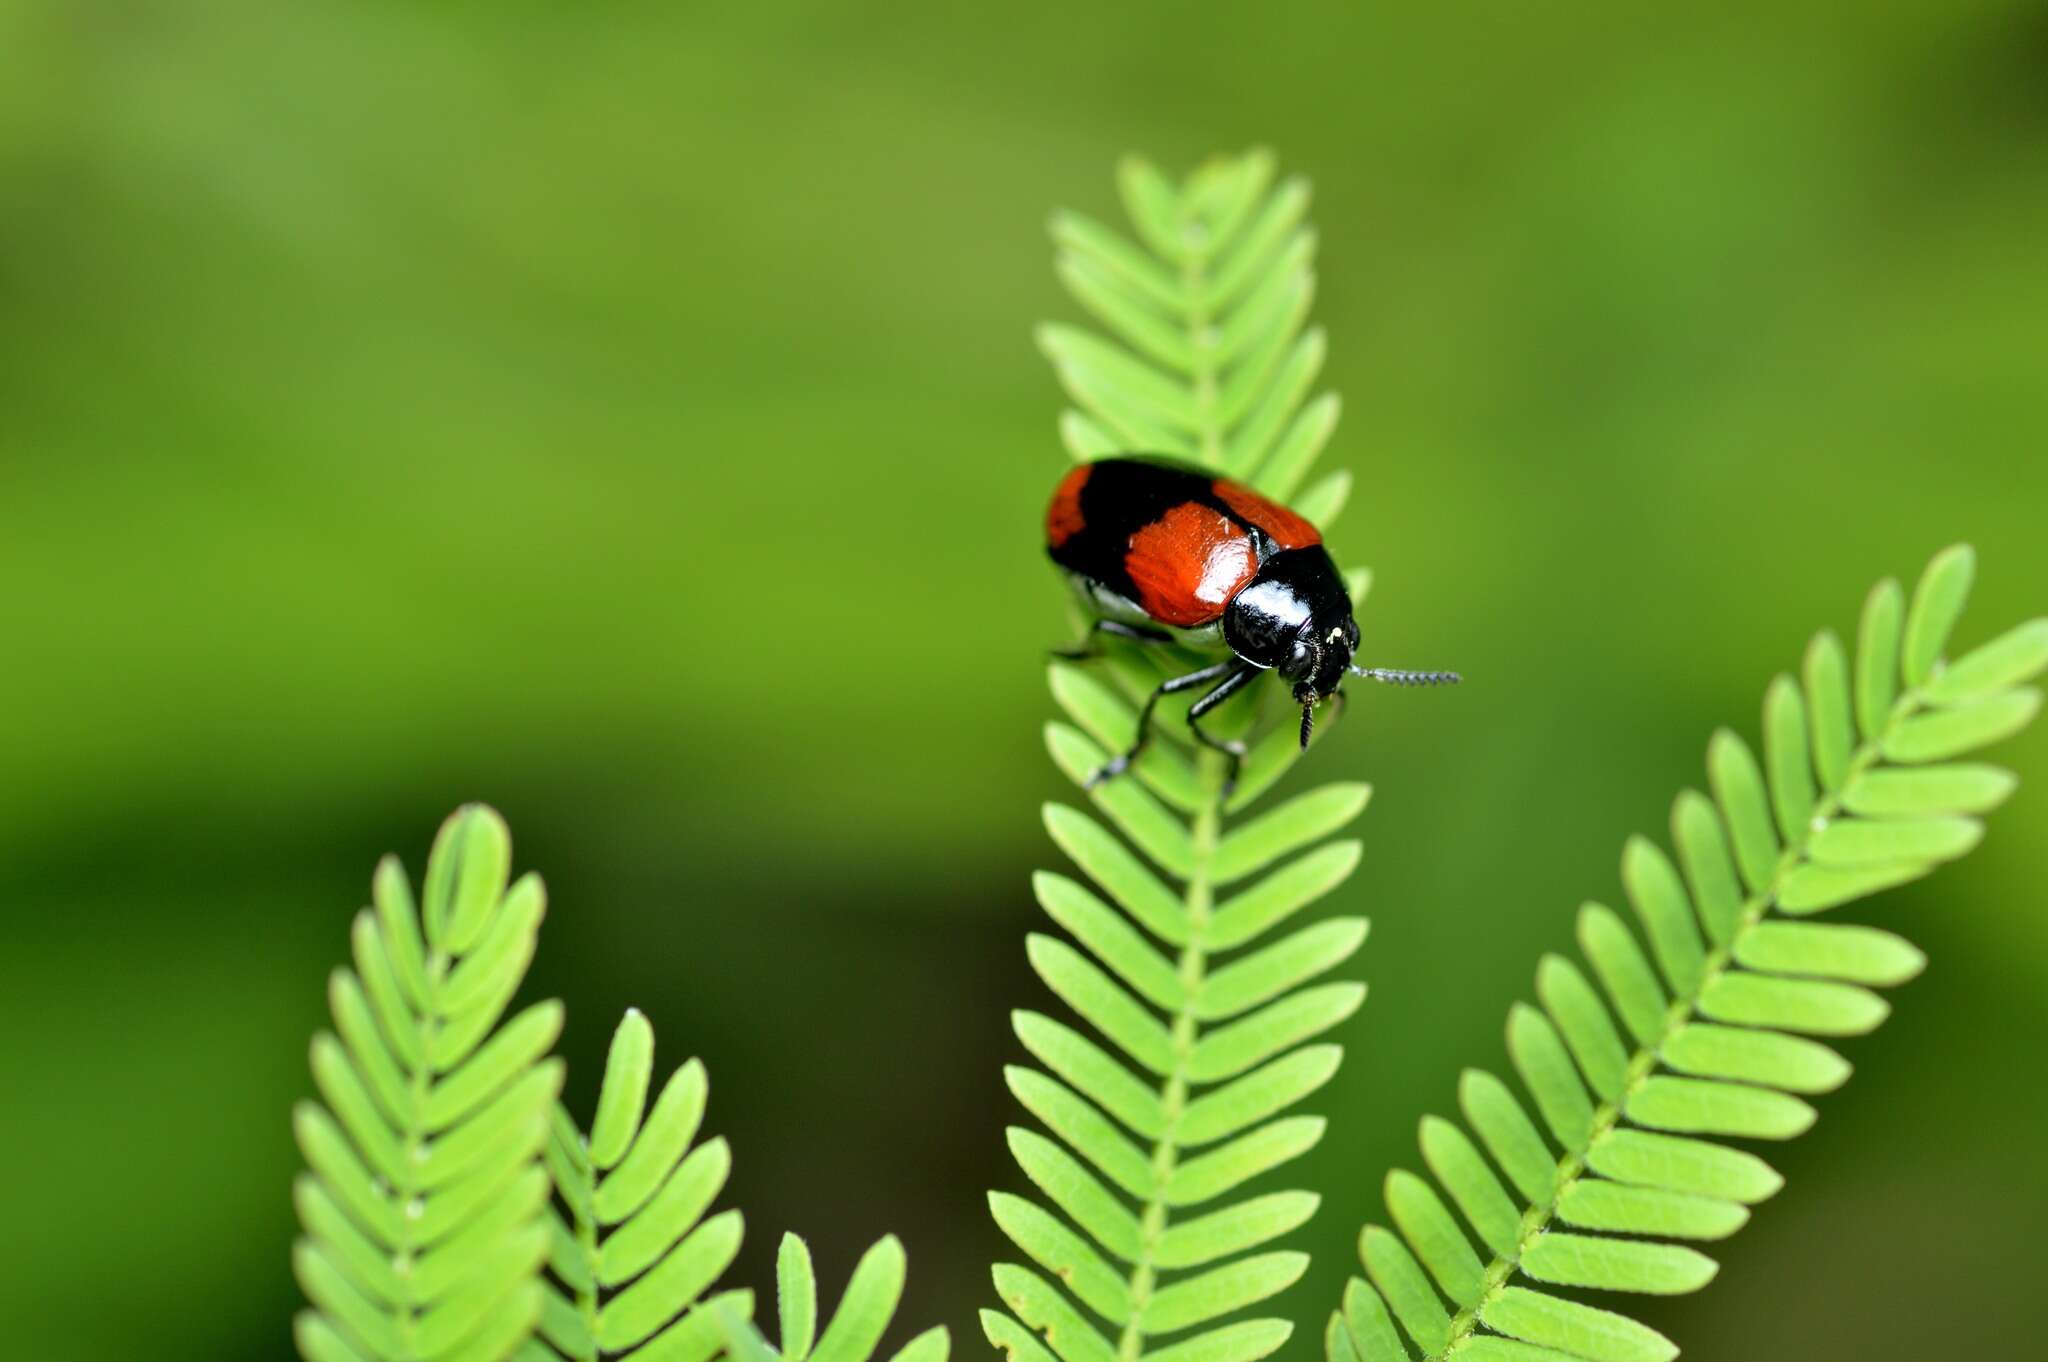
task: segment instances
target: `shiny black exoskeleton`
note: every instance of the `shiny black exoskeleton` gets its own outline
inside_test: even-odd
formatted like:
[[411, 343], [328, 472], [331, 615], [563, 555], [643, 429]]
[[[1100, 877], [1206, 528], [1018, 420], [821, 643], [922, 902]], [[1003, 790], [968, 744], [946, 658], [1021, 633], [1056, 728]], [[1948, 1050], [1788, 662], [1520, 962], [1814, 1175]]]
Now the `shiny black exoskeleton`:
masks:
[[1318, 545], [1280, 551], [1262, 563], [1252, 582], [1233, 597], [1222, 619], [1223, 637], [1237, 657], [1256, 669], [1272, 669], [1292, 684], [1293, 700], [1306, 707], [1337, 694], [1361, 637], [1347, 590], [1326, 550]]

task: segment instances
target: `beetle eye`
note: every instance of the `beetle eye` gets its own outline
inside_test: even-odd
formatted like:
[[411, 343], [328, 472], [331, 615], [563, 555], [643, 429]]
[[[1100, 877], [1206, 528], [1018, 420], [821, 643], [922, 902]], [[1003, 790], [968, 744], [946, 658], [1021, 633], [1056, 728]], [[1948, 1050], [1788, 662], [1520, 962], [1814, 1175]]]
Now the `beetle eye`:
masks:
[[1289, 679], [1299, 679], [1306, 676], [1312, 670], [1315, 656], [1312, 645], [1303, 640], [1296, 639], [1287, 656], [1277, 669], [1281, 675]]
[[1361, 638], [1361, 631], [1354, 617], [1346, 620], [1345, 628], [1347, 644], [1350, 649], [1356, 650]]

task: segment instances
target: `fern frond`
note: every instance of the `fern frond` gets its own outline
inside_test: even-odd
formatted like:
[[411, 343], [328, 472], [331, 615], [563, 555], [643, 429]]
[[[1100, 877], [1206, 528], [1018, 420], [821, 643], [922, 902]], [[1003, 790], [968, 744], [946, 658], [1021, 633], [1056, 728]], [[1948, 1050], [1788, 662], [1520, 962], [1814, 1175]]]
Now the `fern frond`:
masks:
[[546, 1157], [563, 1210], [549, 1213], [552, 1232], [548, 1262], [555, 1282], [546, 1287], [538, 1337], [527, 1349], [531, 1362], [631, 1359], [635, 1362], [707, 1362], [724, 1343], [717, 1311], [751, 1314], [753, 1293], [739, 1290], [706, 1296], [740, 1249], [744, 1223], [737, 1209], [707, 1216], [731, 1170], [730, 1148], [721, 1136], [694, 1145], [708, 1101], [705, 1067], [694, 1058], [673, 1072], [648, 1110], [654, 1051], [653, 1030], [642, 1013], [630, 1009], [614, 1033], [589, 1137], [556, 1105]]
[[[546, 1156], [564, 1211], [552, 1216], [551, 1284], [546, 1290], [538, 1338], [530, 1342], [521, 1362], [707, 1362], [725, 1348], [741, 1359], [775, 1353], [752, 1326], [753, 1291], [712, 1289], [739, 1252], [744, 1226], [737, 1209], [707, 1215], [731, 1171], [730, 1150], [722, 1136], [694, 1144], [707, 1105], [707, 1080], [703, 1065], [693, 1058], [674, 1072], [648, 1109], [655, 1037], [645, 1015], [630, 1009], [613, 1036], [594, 1120], [586, 1137], [558, 1105]], [[893, 1235], [877, 1243], [859, 1262], [837, 1313], [819, 1334], [815, 1282], [807, 1248], [796, 1236], [784, 1236], [777, 1265], [783, 1354], [792, 1362], [868, 1362], [896, 1307], [905, 1279], [905, 1253]], [[914, 1338], [891, 1362], [946, 1362], [947, 1331], [938, 1327]]]
[[1972, 550], [1958, 545], [1934, 557], [1909, 603], [1896, 581], [1880, 583], [1864, 607], [1853, 678], [1846, 650], [1831, 632], [1814, 638], [1798, 680], [1781, 674], [1765, 694], [1762, 761], [1730, 730], [1714, 734], [1707, 761], [1712, 797], [1686, 790], [1671, 813], [1675, 860], [1646, 838], [1627, 843], [1620, 874], [1643, 940], [1606, 906], [1586, 904], [1577, 931], [1589, 973], [1560, 955], [1545, 957], [1536, 976], [1537, 1007], [1518, 1003], [1507, 1022], [1508, 1053], [1532, 1100], [1535, 1118], [1493, 1074], [1468, 1070], [1458, 1095], [1470, 1131], [1433, 1116], [1421, 1122], [1421, 1152], [1433, 1181], [1399, 1169], [1386, 1178], [1385, 1203], [1396, 1230], [1367, 1226], [1359, 1247], [1368, 1280], [1353, 1279], [1324, 1337], [1331, 1362], [1407, 1362], [1403, 1335], [1425, 1358], [1662, 1362], [1678, 1352], [1670, 1340], [1622, 1314], [1557, 1295], [1557, 1287], [1669, 1294], [1700, 1289], [1717, 1265], [1691, 1244], [1730, 1236], [1783, 1181], [1762, 1159], [1723, 1140], [1792, 1138], [1817, 1119], [1808, 1098], [1844, 1083], [1850, 1065], [1820, 1039], [1871, 1031], [1890, 1011], [1876, 989], [1912, 978], [1924, 959], [1908, 941], [1871, 927], [1810, 922], [1811, 916], [1921, 876], [1977, 845], [1984, 815], [2014, 789], [2010, 772], [1957, 759], [2021, 730], [2039, 710], [2041, 694], [2023, 684], [2048, 666], [2048, 620], [2032, 621], [1946, 665], [1940, 661], [1974, 575]]
[[[1355, 953], [1367, 932], [1363, 918], [1338, 918], [1282, 934], [1283, 924], [1342, 882], [1358, 862], [1357, 842], [1326, 842], [1365, 807], [1367, 787], [1343, 782], [1301, 794], [1234, 827], [1228, 819], [1272, 789], [1301, 753], [1291, 723], [1254, 743], [1228, 800], [1216, 753], [1192, 750], [1184, 734], [1185, 699], [1167, 704], [1134, 774], [1087, 791], [1097, 817], [1061, 804], [1045, 809], [1047, 831], [1090, 882], [1045, 872], [1033, 880], [1038, 902], [1066, 935], [1031, 935], [1026, 949], [1033, 968], [1082, 1025], [1020, 1010], [1013, 1029], [1038, 1066], [1009, 1068], [1007, 1086], [1045, 1130], [1011, 1128], [1009, 1147], [1043, 1202], [1001, 1191], [989, 1196], [994, 1219], [1029, 1262], [995, 1265], [996, 1291], [1012, 1313], [982, 1312], [985, 1334], [1018, 1362], [1249, 1362], [1278, 1348], [1292, 1329], [1281, 1319], [1225, 1320], [1289, 1287], [1307, 1267], [1307, 1255], [1270, 1246], [1312, 1216], [1319, 1198], [1301, 1190], [1244, 1195], [1242, 1186], [1313, 1147], [1325, 1123], [1288, 1110], [1331, 1079], [1342, 1050], [1314, 1040], [1357, 1010], [1366, 991], [1358, 982], [1314, 982]], [[1301, 332], [1312, 287], [1304, 183], [1272, 184], [1272, 157], [1259, 152], [1208, 164], [1179, 186], [1135, 159], [1121, 167], [1120, 188], [1142, 246], [1078, 214], [1054, 219], [1061, 277], [1123, 345], [1072, 327], [1048, 326], [1039, 335], [1076, 404], [1061, 426], [1076, 458], [1134, 450], [1175, 453], [1287, 497], [1303, 480], [1336, 419], [1334, 397], [1302, 404], [1323, 359], [1320, 332]], [[1105, 666], [1054, 665], [1050, 689], [1069, 720], [1046, 730], [1054, 762], [1078, 785], [1134, 737], [1139, 703], [1168, 673], [1173, 656], [1109, 641]], [[1348, 480], [1339, 474], [1316, 485], [1297, 502], [1322, 522], [1340, 510]], [[1244, 733], [1256, 710], [1235, 701], [1217, 716]]]
[[[831, 1320], [819, 1332], [816, 1282], [808, 1247], [800, 1237], [786, 1233], [780, 1245], [777, 1264], [780, 1349], [770, 1345], [742, 1311], [725, 1304], [717, 1308], [733, 1362], [868, 1362], [895, 1312], [905, 1280], [905, 1253], [895, 1236], [886, 1236], [863, 1255]], [[944, 1326], [935, 1326], [915, 1336], [892, 1355], [889, 1362], [946, 1362], [951, 1342]]]
[[294, 1271], [313, 1307], [295, 1320], [297, 1348], [309, 1362], [500, 1362], [518, 1348], [538, 1320], [549, 1239], [544, 1213], [550, 1181], [539, 1162], [563, 1072], [548, 1056], [562, 1024], [560, 1004], [541, 1002], [498, 1025], [531, 960], [546, 900], [540, 880], [530, 873], [509, 886], [510, 838], [502, 819], [488, 807], [468, 806], [449, 818], [434, 841], [419, 909], [399, 863], [387, 857], [373, 879], [373, 906], [359, 913], [352, 932], [355, 967], [334, 972], [329, 993], [335, 1030], [315, 1037], [310, 1062], [324, 1104], [303, 1102], [294, 1113], [295, 1134], [309, 1166], [293, 1189], [304, 1235], [294, 1248]]

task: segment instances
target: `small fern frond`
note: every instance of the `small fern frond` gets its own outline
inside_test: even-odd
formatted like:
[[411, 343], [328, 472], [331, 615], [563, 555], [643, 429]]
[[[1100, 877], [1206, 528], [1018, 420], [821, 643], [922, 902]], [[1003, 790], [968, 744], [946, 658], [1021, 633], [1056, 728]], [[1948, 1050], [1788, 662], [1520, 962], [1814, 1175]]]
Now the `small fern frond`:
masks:
[[491, 809], [469, 805], [448, 819], [434, 842], [419, 910], [399, 863], [387, 857], [373, 879], [373, 906], [358, 914], [352, 936], [355, 968], [335, 971], [328, 990], [336, 1030], [314, 1038], [311, 1065], [324, 1104], [302, 1103], [294, 1113], [295, 1134], [309, 1166], [293, 1189], [304, 1236], [294, 1248], [294, 1271], [313, 1307], [294, 1322], [297, 1346], [307, 1362], [502, 1362], [523, 1343], [539, 1316], [543, 1291], [537, 1278], [550, 1246], [545, 1214], [549, 1182], [540, 1160], [563, 1067], [548, 1056], [563, 1022], [559, 1003], [541, 1002], [498, 1025], [531, 960], [546, 900], [540, 880], [530, 873], [508, 887], [511, 841], [503, 821]]
[[737, 1209], [706, 1216], [724, 1186], [732, 1164], [729, 1148], [722, 1136], [693, 1145], [706, 1109], [708, 1086], [704, 1066], [694, 1058], [673, 1072], [648, 1110], [654, 1051], [654, 1033], [644, 1014], [630, 1009], [614, 1033], [589, 1137], [556, 1105], [546, 1157], [563, 1211], [552, 1211], [549, 1266], [556, 1281], [546, 1288], [538, 1336], [521, 1362], [602, 1362], [613, 1358], [645, 1362], [707, 1362], [724, 1343], [716, 1311], [751, 1314], [753, 1293], [741, 1290], [705, 1296], [739, 1252], [744, 1224]]
[[1298, 499], [1294, 498], [1335, 427], [1340, 405], [1332, 393], [1310, 398], [1325, 359], [1326, 339], [1321, 329], [1304, 329], [1314, 292], [1315, 234], [1304, 222], [1311, 196], [1307, 182], [1296, 177], [1274, 185], [1275, 162], [1269, 151], [1212, 160], [1179, 186], [1142, 159], [1129, 158], [1118, 168], [1121, 197], [1142, 245], [1087, 216], [1063, 211], [1051, 220], [1059, 276], [1079, 303], [1107, 329], [1112, 340], [1078, 327], [1048, 322], [1037, 335], [1075, 407], [1060, 418], [1063, 441], [1079, 461], [1132, 450], [1166, 454], [1202, 463], [1295, 506], [1319, 526], [1341, 509], [1349, 475], [1334, 473]]
[[1882, 1023], [1890, 1007], [1874, 989], [1904, 982], [1924, 964], [1919, 950], [1888, 931], [1810, 921], [1813, 915], [1922, 876], [1978, 844], [1984, 815], [2015, 788], [2011, 772], [1957, 759], [2021, 730], [2039, 710], [2041, 694], [2023, 684], [2048, 666], [2048, 620], [2034, 620], [1946, 665], [1940, 661], [1974, 575], [1972, 550], [1958, 545], [1935, 556], [1909, 602], [1896, 581], [1881, 582], [1865, 604], [1855, 664], [1832, 632], [1814, 638], [1798, 680], [1781, 674], [1765, 694], [1762, 761], [1731, 731], [1715, 733], [1706, 760], [1713, 797], [1686, 790], [1671, 813], [1676, 860], [1645, 838], [1629, 841], [1620, 876], [1648, 947], [1606, 906], [1587, 904], [1577, 929], [1588, 972], [1561, 956], [1545, 957], [1535, 979], [1539, 1006], [1516, 1005], [1507, 1024], [1508, 1053], [1534, 1104], [1535, 1120], [1500, 1079], [1475, 1069], [1463, 1075], [1458, 1100], [1476, 1141], [1455, 1123], [1430, 1116], [1421, 1123], [1421, 1155], [1435, 1182], [1399, 1169], [1386, 1178], [1385, 1203], [1396, 1230], [1367, 1226], [1359, 1246], [1368, 1281], [1354, 1278], [1324, 1337], [1331, 1362], [1407, 1362], [1409, 1342], [1426, 1358], [1662, 1362], [1678, 1352], [1668, 1339], [1624, 1315], [1556, 1294], [1559, 1287], [1666, 1294], [1696, 1291], [1716, 1273], [1716, 1262], [1689, 1244], [1730, 1236], [1783, 1181], [1763, 1160], [1723, 1139], [1789, 1139], [1811, 1127], [1817, 1112], [1806, 1099], [1844, 1083], [1851, 1066], [1819, 1038], [1864, 1033]]
[[[1229, 799], [1217, 753], [1195, 750], [1185, 735], [1186, 697], [1162, 705], [1156, 735], [1128, 776], [1087, 790], [1099, 819], [1065, 804], [1046, 807], [1047, 831], [1090, 882], [1047, 872], [1033, 879], [1037, 900], [1066, 936], [1032, 934], [1026, 948], [1033, 969], [1083, 1026], [1029, 1010], [1013, 1015], [1015, 1033], [1039, 1066], [1008, 1069], [1008, 1088], [1045, 1129], [1011, 1128], [1009, 1147], [1044, 1203], [1002, 1191], [989, 1196], [994, 1219], [1029, 1262], [996, 1264], [993, 1280], [1010, 1313], [983, 1311], [984, 1332], [1017, 1362], [1250, 1362], [1279, 1348], [1292, 1326], [1279, 1319], [1226, 1320], [1296, 1282], [1308, 1257], [1270, 1245], [1308, 1220], [1319, 1199], [1302, 1190], [1243, 1195], [1241, 1187], [1313, 1147], [1325, 1122], [1288, 1110], [1330, 1080], [1341, 1047], [1313, 1041], [1361, 1006], [1363, 984], [1315, 981], [1350, 957], [1366, 937], [1365, 920], [1340, 917], [1280, 935], [1281, 926], [1343, 881], [1358, 862], [1358, 843], [1328, 840], [1364, 809], [1367, 787], [1343, 782], [1301, 794], [1233, 827], [1229, 822], [1281, 780], [1301, 752], [1291, 722], [1254, 741]], [[1311, 290], [1305, 184], [1272, 185], [1272, 158], [1257, 153], [1213, 162], [1176, 187], [1143, 161], [1125, 163], [1120, 184], [1143, 247], [1077, 214], [1053, 220], [1063, 279], [1127, 349], [1074, 328], [1046, 327], [1040, 336], [1078, 407], [1061, 424], [1077, 459], [1133, 449], [1181, 455], [1285, 497], [1304, 478], [1336, 418], [1332, 397], [1299, 407], [1322, 361], [1321, 333], [1300, 334]], [[1140, 700], [1187, 658], [1107, 640], [1102, 666], [1054, 665], [1049, 684], [1068, 720], [1046, 730], [1053, 760], [1078, 786], [1134, 737]], [[1323, 522], [1340, 509], [1347, 481], [1339, 474], [1295, 503]], [[1225, 731], [1247, 732], [1257, 710], [1237, 701], [1217, 712]]]
[[[780, 1349], [771, 1346], [742, 1310], [725, 1303], [716, 1307], [733, 1362], [869, 1362], [895, 1311], [905, 1282], [905, 1254], [897, 1238], [889, 1235], [871, 1247], [858, 1262], [837, 1311], [820, 1333], [815, 1275], [807, 1245], [797, 1236], [787, 1233], [779, 1246], [777, 1267]], [[949, 1332], [936, 1325], [914, 1337], [891, 1356], [890, 1362], [945, 1362], [949, 1354]]]

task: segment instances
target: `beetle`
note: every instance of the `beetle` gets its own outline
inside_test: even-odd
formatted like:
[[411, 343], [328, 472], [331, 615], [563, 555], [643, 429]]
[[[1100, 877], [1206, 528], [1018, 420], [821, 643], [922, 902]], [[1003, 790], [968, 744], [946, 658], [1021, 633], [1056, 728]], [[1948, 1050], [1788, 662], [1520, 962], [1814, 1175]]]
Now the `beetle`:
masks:
[[1153, 645], [1177, 644], [1206, 652], [1227, 651], [1222, 660], [1164, 681], [1146, 698], [1132, 745], [1089, 776], [1090, 788], [1127, 771], [1146, 746], [1156, 705], [1166, 695], [1207, 686], [1186, 714], [1193, 738], [1230, 758], [1225, 790], [1234, 787], [1245, 744], [1207, 733], [1200, 720], [1267, 670], [1292, 683], [1292, 700], [1301, 706], [1300, 745], [1308, 746], [1318, 702], [1341, 697], [1340, 684], [1347, 674], [1402, 686], [1456, 683], [1457, 673], [1358, 667], [1352, 659], [1361, 637], [1347, 589], [1315, 526], [1294, 511], [1240, 484], [1194, 466], [1157, 456], [1116, 456], [1077, 465], [1061, 479], [1046, 509], [1046, 550], [1093, 618], [1087, 640], [1062, 656], [1087, 658], [1098, 632]]

